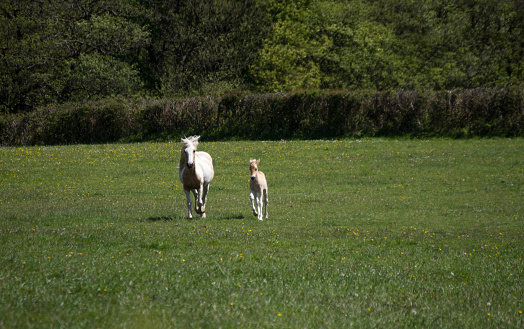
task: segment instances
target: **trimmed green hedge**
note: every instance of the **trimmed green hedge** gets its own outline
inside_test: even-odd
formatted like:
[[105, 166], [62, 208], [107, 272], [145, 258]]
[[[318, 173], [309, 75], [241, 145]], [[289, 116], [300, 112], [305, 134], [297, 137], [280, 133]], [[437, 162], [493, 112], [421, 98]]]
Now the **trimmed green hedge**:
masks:
[[110, 99], [98, 101], [49, 106], [31, 113], [0, 116], [0, 141], [3, 146], [54, 144], [91, 143], [177, 138], [183, 135], [199, 134], [211, 139], [229, 139], [234, 138], [251, 139], [312, 138], [360, 136], [441, 136], [460, 137], [483, 136], [524, 136], [524, 86], [516, 86], [505, 89], [482, 88], [463, 90], [437, 91], [306, 91], [283, 94], [251, 94], [233, 93], [217, 98], [158, 99], [149, 100]]

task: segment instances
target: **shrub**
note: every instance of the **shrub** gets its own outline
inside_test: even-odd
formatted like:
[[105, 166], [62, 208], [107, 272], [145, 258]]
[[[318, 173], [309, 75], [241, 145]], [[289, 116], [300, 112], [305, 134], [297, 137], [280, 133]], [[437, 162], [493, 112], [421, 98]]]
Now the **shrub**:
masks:
[[135, 141], [172, 138], [184, 135], [199, 134], [211, 139], [243, 138], [248, 139], [318, 138], [364, 136], [435, 135], [457, 137], [482, 136], [523, 136], [524, 116], [524, 86], [515, 86], [505, 89], [480, 88], [443, 91], [424, 90], [420, 91], [373, 91], [369, 90], [353, 91], [300, 91], [292, 93], [248, 94], [241, 92], [227, 94], [221, 97], [197, 97], [181, 99], [153, 99], [145, 100], [111, 99], [82, 103], [71, 103], [49, 106], [31, 113], [0, 116], [0, 141], [2, 145], [65, 144], [76, 143], [102, 143], [120, 141]]

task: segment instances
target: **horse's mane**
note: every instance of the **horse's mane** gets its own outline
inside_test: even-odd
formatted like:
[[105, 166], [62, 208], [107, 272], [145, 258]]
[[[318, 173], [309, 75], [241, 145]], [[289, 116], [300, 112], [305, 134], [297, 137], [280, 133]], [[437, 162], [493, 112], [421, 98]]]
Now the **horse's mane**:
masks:
[[196, 135], [194, 136], [187, 137], [181, 139], [181, 144], [182, 146], [180, 160], [178, 168], [179, 172], [183, 168], [184, 168], [186, 160], [185, 157], [184, 149], [192, 145], [197, 149], [199, 138], [200, 140], [200, 136]]
[[185, 148], [193, 144], [195, 148], [198, 146], [198, 142], [200, 138], [200, 136], [196, 135], [197, 136], [192, 136], [184, 138], [181, 139], [181, 143], [183, 148]]

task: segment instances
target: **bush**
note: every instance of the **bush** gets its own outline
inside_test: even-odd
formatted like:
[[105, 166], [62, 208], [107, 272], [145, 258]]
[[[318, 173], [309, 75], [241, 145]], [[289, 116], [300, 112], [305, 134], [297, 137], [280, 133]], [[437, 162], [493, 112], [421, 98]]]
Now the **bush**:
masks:
[[219, 97], [211, 97], [176, 99], [155, 99], [149, 100], [109, 99], [84, 103], [72, 103], [49, 106], [32, 113], [0, 116], [0, 141], [3, 146], [17, 145], [91, 143], [177, 138], [184, 135], [199, 134], [211, 139], [229, 139], [234, 138], [255, 139], [308, 138], [323, 138], [359, 136], [413, 136], [432, 135], [458, 137], [483, 136], [523, 136], [524, 118], [524, 86], [517, 86], [505, 89], [484, 88], [443, 91], [395, 91], [301, 91], [293, 93], [258, 94], [232, 93]]

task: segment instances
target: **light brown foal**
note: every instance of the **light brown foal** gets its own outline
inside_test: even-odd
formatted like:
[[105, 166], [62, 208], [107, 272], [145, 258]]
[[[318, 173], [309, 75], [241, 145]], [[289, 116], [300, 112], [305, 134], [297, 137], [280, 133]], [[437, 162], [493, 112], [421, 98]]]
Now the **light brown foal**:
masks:
[[[250, 193], [249, 197], [251, 202], [253, 213], [256, 217], [257, 215], [259, 221], [263, 220], [262, 212], [263, 204], [264, 202], [265, 212], [265, 218], [268, 219], [268, 191], [267, 182], [264, 173], [258, 170], [258, 166], [261, 160], [250, 159], [250, 170], [251, 174], [250, 185]], [[257, 204], [257, 210], [255, 207], [255, 199]]]

